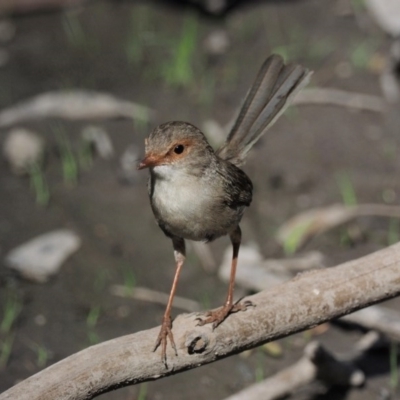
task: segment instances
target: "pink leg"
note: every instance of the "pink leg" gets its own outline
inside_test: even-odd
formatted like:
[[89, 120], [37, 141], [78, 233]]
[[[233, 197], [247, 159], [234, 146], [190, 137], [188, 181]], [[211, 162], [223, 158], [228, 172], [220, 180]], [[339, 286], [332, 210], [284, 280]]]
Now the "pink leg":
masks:
[[173, 243], [175, 260], [176, 264], [176, 270], [169, 298], [162, 322], [161, 327], [155, 346], [153, 350], [154, 352], [161, 344], [161, 358], [166, 367], [167, 367], [166, 349], [167, 345], [167, 340], [168, 338], [177, 356], [177, 351], [172, 332], [172, 326], [171, 311], [173, 300], [176, 290], [179, 278], [180, 273], [185, 260], [185, 243], [183, 239], [179, 238], [173, 238]]
[[230, 238], [232, 243], [233, 249], [233, 256], [231, 266], [231, 271], [228, 292], [226, 300], [224, 305], [216, 310], [208, 312], [205, 319], [199, 319], [198, 325], [202, 326], [206, 324], [212, 323], [213, 329], [214, 329], [226, 319], [229, 314], [234, 313], [240, 311], [245, 311], [248, 307], [252, 305], [251, 302], [238, 303], [234, 304], [233, 301], [233, 294], [234, 290], [235, 278], [237, 266], [238, 255], [241, 242], [241, 231], [238, 225], [237, 228], [230, 234]]

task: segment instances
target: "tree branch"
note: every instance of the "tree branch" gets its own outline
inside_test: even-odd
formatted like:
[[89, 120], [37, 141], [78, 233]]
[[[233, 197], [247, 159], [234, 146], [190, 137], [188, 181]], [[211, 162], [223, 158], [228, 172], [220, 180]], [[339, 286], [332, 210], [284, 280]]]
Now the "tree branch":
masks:
[[173, 331], [179, 355], [177, 358], [169, 346], [167, 351], [168, 369], [161, 363], [159, 351], [153, 353], [152, 349], [158, 333], [159, 327], [112, 340], [90, 347], [55, 364], [22, 382], [0, 395], [0, 400], [20, 399], [18, 400], [90, 399], [101, 393], [120, 387], [156, 379], [212, 362], [269, 341], [281, 338], [367, 306], [396, 296], [400, 294], [400, 243], [367, 256], [335, 267], [300, 274], [291, 281], [249, 297], [256, 307], [232, 315], [213, 332], [210, 326], [196, 327], [195, 313], [179, 315], [174, 322]]

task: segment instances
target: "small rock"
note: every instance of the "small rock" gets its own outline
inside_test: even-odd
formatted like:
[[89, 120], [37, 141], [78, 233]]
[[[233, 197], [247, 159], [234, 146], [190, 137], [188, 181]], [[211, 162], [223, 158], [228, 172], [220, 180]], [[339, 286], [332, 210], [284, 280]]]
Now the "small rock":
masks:
[[39, 313], [36, 317], [35, 315], [34, 321], [37, 326], [42, 326], [46, 325], [47, 321], [46, 317], [44, 315], [40, 314]]
[[63, 262], [73, 253], [78, 250], [81, 244], [80, 238], [74, 233], [68, 230], [56, 230], [37, 237], [25, 243], [10, 251], [4, 260], [7, 267], [17, 270], [21, 275], [30, 280], [41, 283], [46, 282], [50, 276], [58, 272]]
[[190, 0], [190, 2], [197, 4], [201, 7], [207, 12], [214, 15], [219, 15], [226, 11], [227, 8], [229, 4], [230, 3], [226, 0]]
[[4, 156], [10, 165], [11, 169], [15, 174], [20, 175], [26, 174], [34, 164], [40, 162], [43, 154], [45, 145], [43, 139], [35, 133], [23, 128], [15, 128], [10, 131], [5, 140], [3, 146], [3, 152]]
[[112, 158], [114, 154], [114, 150], [112, 142], [108, 134], [105, 129], [99, 126], [91, 125], [85, 127], [82, 131], [82, 136], [84, 140], [93, 146], [95, 151], [100, 157], [104, 159], [108, 159]]
[[220, 55], [225, 54], [229, 47], [230, 43], [228, 35], [226, 31], [222, 29], [218, 29], [211, 32], [205, 39], [203, 44], [205, 50], [208, 54], [216, 56]]
[[365, 4], [368, 10], [382, 30], [394, 37], [398, 37], [400, 34], [400, 0], [366, 0]]

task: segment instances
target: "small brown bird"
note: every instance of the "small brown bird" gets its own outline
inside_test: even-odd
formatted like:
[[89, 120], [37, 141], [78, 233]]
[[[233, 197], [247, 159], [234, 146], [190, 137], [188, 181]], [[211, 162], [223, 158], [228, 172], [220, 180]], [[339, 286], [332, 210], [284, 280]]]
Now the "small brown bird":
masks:
[[150, 168], [149, 191], [150, 203], [158, 224], [165, 234], [172, 239], [176, 265], [176, 270], [168, 303], [164, 315], [160, 332], [155, 345], [154, 351], [161, 345], [161, 358], [166, 365], [166, 348], [168, 338], [176, 354], [177, 354], [172, 332], [171, 308], [180, 272], [185, 260], [185, 239], [208, 242], [225, 235], [229, 235], [233, 246], [233, 254], [229, 287], [225, 304], [217, 310], [208, 312], [204, 319], [200, 319], [199, 325], [212, 323], [214, 329], [231, 313], [244, 310], [252, 303], [233, 303], [233, 293], [236, 269], [241, 237], [240, 222], [246, 207], [250, 205], [252, 198], [252, 182], [240, 168], [248, 152], [251, 148], [286, 108], [295, 94], [308, 82], [311, 73], [302, 66], [293, 64], [285, 65], [280, 56], [272, 55], [263, 64], [247, 96], [236, 121], [224, 144], [215, 152], [201, 131], [189, 123], [176, 121], [168, 122], [158, 126], [145, 141], [145, 156], [138, 166], [138, 169]]

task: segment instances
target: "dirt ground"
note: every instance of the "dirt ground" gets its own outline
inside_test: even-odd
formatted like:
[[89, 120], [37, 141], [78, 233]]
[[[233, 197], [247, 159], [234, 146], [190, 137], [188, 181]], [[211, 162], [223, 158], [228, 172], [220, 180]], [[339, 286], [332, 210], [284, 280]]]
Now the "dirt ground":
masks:
[[[155, 109], [155, 117], [146, 124], [124, 119], [95, 121], [108, 132], [115, 148], [115, 156], [111, 161], [95, 157], [91, 167], [80, 171], [77, 184], [66, 183], [63, 177], [56, 132], [64, 132], [75, 152], [79, 151], [81, 129], [93, 121], [72, 122], [59, 119], [48, 119], [17, 124], [38, 132], [46, 141], [48, 149], [44, 175], [51, 192], [49, 206], [37, 205], [29, 179], [14, 176], [2, 160], [0, 172], [0, 253], [1, 261], [10, 249], [40, 234], [63, 227], [72, 228], [82, 239], [81, 249], [65, 262], [60, 272], [46, 284], [36, 284], [20, 278], [0, 263], [0, 319], [9, 298], [17, 299], [21, 309], [11, 331], [12, 342], [10, 355], [0, 370], [0, 392], [44, 368], [92, 344], [156, 326], [160, 323], [165, 307], [153, 303], [116, 297], [110, 293], [111, 284], [133, 284], [169, 293], [174, 271], [172, 245], [156, 225], [149, 204], [146, 187], [147, 172], [135, 173], [128, 183], [122, 176], [119, 159], [128, 146], [135, 145], [140, 158], [144, 138], [155, 125], [170, 120], [187, 120], [203, 129], [207, 120], [214, 120], [223, 126], [231, 120], [263, 60], [272, 52], [278, 52], [315, 70], [311, 86], [333, 87], [366, 94], [380, 95], [379, 75], [390, 41], [368, 19], [362, 6], [357, 15], [347, 12], [346, 1], [317, 0], [256, 2], [238, 6], [222, 18], [212, 18], [187, 9], [150, 2], [96, 2], [76, 10], [39, 13], [10, 17], [16, 29], [15, 38], [4, 46], [11, 58], [0, 70], [0, 109], [47, 91], [76, 88], [102, 91]], [[277, 228], [290, 217], [303, 210], [343, 201], [338, 176], [345, 176], [350, 180], [359, 203], [398, 203], [400, 197], [399, 112], [393, 106], [383, 113], [353, 110], [345, 107], [303, 105], [294, 107], [282, 117], [251, 153], [245, 169], [254, 182], [254, 199], [242, 222], [244, 243], [256, 242], [265, 257], [284, 257], [274, 237]], [[165, 379], [125, 388], [102, 395], [100, 399], [221, 399], [291, 364], [301, 356], [303, 347], [315, 333], [309, 332], [280, 340], [282, 355], [274, 357], [259, 349]], [[301, 251], [320, 250], [332, 265], [356, 258], [387, 246], [398, 234], [398, 221], [368, 217], [315, 238]], [[361, 365], [367, 376], [367, 384], [361, 389], [310, 387], [296, 398], [367, 400], [400, 398], [399, 389], [392, 390], [390, 384], [389, 351], [373, 352]], [[179, 283], [178, 295], [199, 301], [206, 308], [220, 305], [226, 294], [226, 285], [213, 274], [205, 272], [195, 254], [190, 253]], [[316, 337], [331, 350], [346, 353], [362, 334], [361, 330], [330, 324], [325, 332]], [[180, 67], [177, 49], [183, 48], [182, 32], [194, 42], [188, 45], [192, 69], [178, 78], [172, 73]], [[220, 54], [211, 54], [205, 39], [216, 30], [224, 30], [230, 43]], [[209, 245], [218, 263], [229, 243], [225, 237]], [[397, 299], [385, 304], [394, 309], [400, 304]], [[8, 129], [1, 129], [0, 143], [4, 142]]]

